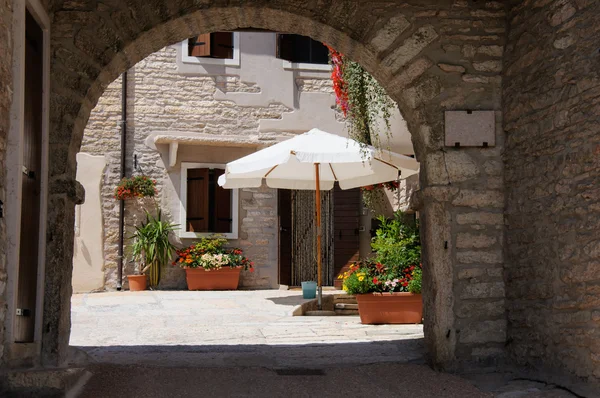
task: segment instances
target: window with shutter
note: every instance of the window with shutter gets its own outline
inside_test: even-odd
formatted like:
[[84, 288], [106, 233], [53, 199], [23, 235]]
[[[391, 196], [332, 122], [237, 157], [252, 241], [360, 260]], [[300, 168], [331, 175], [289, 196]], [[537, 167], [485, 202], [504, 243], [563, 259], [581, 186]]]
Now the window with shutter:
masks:
[[195, 57], [205, 57], [221, 59], [234, 59], [234, 47], [233, 32], [215, 32], [197, 36], [188, 40], [188, 55]]
[[238, 194], [237, 190], [224, 189], [218, 185], [218, 177], [224, 173], [224, 169], [213, 165], [192, 164], [184, 163], [182, 167], [182, 181], [185, 185], [181, 192], [185, 197], [185, 201], [182, 201], [182, 223], [186, 228], [180, 232], [180, 237], [194, 237], [203, 236], [197, 234], [206, 234], [219, 233], [233, 239], [237, 238], [237, 218]]
[[186, 231], [195, 232], [209, 232], [209, 196], [208, 187], [209, 189], [208, 176], [208, 168], [201, 169], [189, 169], [187, 172], [187, 200]]
[[278, 34], [277, 41], [277, 49], [276, 53], [278, 58], [286, 60], [293, 63], [322, 64], [329, 64], [329, 52], [326, 46], [322, 43], [305, 36], [290, 34]]

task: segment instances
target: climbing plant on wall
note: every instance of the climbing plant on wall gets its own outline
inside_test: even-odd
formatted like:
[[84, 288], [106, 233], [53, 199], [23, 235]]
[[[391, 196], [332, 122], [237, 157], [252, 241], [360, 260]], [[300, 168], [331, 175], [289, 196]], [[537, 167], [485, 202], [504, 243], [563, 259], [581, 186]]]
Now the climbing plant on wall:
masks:
[[[359, 64], [350, 60], [340, 53], [328, 46], [332, 67], [332, 80], [337, 103], [347, 122], [349, 137], [365, 145], [370, 145], [382, 150], [382, 136], [387, 142], [391, 137], [390, 119], [392, 109], [397, 105], [386, 93], [383, 87]], [[372, 186], [362, 190], [364, 204], [373, 211], [384, 198], [384, 188], [381, 183], [380, 186]]]

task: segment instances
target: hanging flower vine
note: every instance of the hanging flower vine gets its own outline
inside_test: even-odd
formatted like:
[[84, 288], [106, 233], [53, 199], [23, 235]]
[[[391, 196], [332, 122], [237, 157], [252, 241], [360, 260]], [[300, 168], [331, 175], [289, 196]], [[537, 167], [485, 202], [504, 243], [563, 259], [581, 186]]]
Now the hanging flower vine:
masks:
[[[336, 102], [346, 119], [349, 137], [366, 146], [370, 145], [381, 150], [381, 136], [385, 137], [388, 142], [391, 137], [391, 128], [390, 124], [391, 112], [396, 105], [386, 93], [384, 88], [365, 70], [359, 64], [348, 59], [343, 54], [328, 46], [332, 68], [331, 77], [336, 98]], [[362, 189], [364, 205], [373, 210], [382, 202], [385, 196], [385, 184], [378, 184], [375, 186], [365, 187]]]

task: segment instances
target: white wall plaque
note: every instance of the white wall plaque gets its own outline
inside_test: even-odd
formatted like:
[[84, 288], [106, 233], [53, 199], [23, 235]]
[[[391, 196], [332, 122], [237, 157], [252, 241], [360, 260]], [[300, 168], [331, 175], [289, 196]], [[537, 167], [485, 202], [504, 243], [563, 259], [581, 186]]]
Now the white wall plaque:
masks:
[[445, 111], [445, 145], [455, 147], [480, 147], [495, 146], [495, 111]]

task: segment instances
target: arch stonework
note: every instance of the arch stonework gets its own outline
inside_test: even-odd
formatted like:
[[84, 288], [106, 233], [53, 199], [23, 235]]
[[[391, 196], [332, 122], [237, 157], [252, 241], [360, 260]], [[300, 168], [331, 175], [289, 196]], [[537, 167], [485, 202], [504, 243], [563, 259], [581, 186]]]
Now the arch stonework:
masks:
[[[52, 59], [50, 193], [43, 346], [45, 364], [60, 364], [67, 358], [70, 323], [70, 299], [73, 246], [74, 205], [82, 197], [75, 178], [76, 157], [90, 112], [109, 83], [140, 60], [163, 47], [202, 32], [252, 27], [307, 35], [331, 45], [360, 63], [380, 81], [392, 98], [396, 100], [411, 132], [417, 157], [421, 164], [421, 189], [418, 200], [422, 217], [424, 253], [425, 340], [431, 363], [446, 369], [453, 369], [465, 362], [496, 362], [504, 359], [506, 336], [505, 292], [503, 279], [504, 207], [503, 153], [504, 145], [501, 110], [501, 79], [506, 11], [501, 2], [433, 1], [412, 1], [368, 2], [333, 0], [296, 1], [152, 1], [132, 0], [127, 2], [109, 1], [55, 1], [48, 4], [52, 17]], [[448, 148], [444, 146], [444, 110], [495, 110], [496, 118], [496, 146], [488, 148]]]

